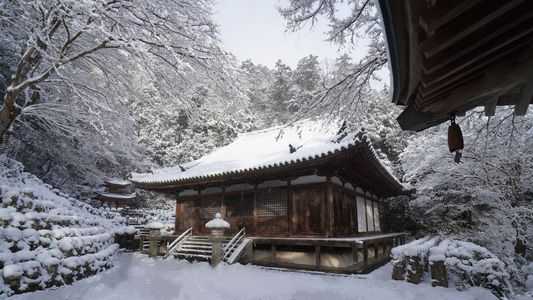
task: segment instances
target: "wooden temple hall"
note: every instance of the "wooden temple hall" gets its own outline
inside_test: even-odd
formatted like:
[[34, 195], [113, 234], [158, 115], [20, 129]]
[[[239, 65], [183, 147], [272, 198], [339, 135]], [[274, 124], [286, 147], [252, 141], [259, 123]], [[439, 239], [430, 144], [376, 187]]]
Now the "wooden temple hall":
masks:
[[[303, 121], [290, 126], [278, 127], [240, 135], [234, 142], [195, 161], [174, 167], [156, 170], [147, 174], [133, 174], [133, 181], [139, 188], [175, 195], [177, 199], [175, 228], [176, 240], [167, 248], [167, 255], [183, 258], [208, 258], [209, 248], [205, 224], [220, 212], [223, 219], [230, 223], [230, 229], [226, 231], [228, 237], [224, 248], [226, 261], [231, 263], [237, 261], [261, 265], [351, 273], [365, 271], [387, 260], [392, 247], [404, 242], [402, 233], [381, 233], [380, 200], [402, 193], [402, 185], [379, 160], [368, 137], [364, 132], [350, 133], [331, 125], [327, 128], [313, 121]], [[205, 248], [194, 249], [203, 242]]]

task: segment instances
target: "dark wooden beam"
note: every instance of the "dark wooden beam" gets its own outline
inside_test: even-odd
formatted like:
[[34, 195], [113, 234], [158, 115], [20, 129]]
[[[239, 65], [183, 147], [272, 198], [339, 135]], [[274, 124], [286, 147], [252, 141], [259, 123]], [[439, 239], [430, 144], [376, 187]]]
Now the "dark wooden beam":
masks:
[[485, 111], [485, 116], [494, 116], [495, 114], [496, 107], [498, 102], [498, 97], [496, 96], [492, 96], [485, 104], [484, 113]]
[[444, 1], [438, 1], [435, 5], [430, 7], [425, 11], [421, 14], [420, 23], [427, 33], [431, 33], [440, 27], [451, 21], [463, 13], [484, 0], [471, 0], [467, 1], [461, 0], [446, 0]]
[[334, 207], [333, 188], [331, 180], [331, 176], [327, 176], [326, 179], [326, 206], [325, 204], [326, 210], [326, 236], [329, 237], [333, 236], [334, 230]]
[[[434, 55], [438, 52], [443, 50], [471, 34], [476, 31], [484, 31], [483, 27], [495, 24], [494, 20], [528, 0], [515, 0], [502, 3], [498, 1], [485, 1], [477, 5], [467, 12], [462, 14], [452, 22], [447, 24], [440, 30], [422, 42], [422, 47], [423, 51], [427, 57]], [[486, 35], [490, 35], [493, 32], [485, 31]]]
[[524, 116], [526, 113], [529, 105], [533, 100], [533, 81], [532, 81], [522, 86], [519, 98], [517, 104], [516, 103], [514, 114], [517, 116]]

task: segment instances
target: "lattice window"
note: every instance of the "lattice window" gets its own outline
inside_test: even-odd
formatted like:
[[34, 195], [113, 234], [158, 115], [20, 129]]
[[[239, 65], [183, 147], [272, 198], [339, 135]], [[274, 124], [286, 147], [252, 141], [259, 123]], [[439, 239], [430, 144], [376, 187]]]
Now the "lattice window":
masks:
[[253, 193], [243, 193], [235, 195], [226, 196], [226, 215], [229, 217], [253, 217], [253, 205], [254, 197]]
[[258, 205], [258, 217], [270, 217], [287, 216], [287, 191], [279, 190], [280, 191], [262, 192], [259, 194]]
[[222, 198], [220, 197], [211, 197], [207, 198], [202, 198], [199, 200], [200, 214], [200, 218], [204, 218], [209, 219], [214, 218], [215, 214], [220, 212], [221, 208], [221, 202]]

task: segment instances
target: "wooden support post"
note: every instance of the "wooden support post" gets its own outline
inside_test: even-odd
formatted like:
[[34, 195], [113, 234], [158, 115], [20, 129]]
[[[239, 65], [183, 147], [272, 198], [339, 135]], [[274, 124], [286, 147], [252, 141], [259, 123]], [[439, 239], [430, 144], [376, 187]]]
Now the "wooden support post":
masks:
[[276, 264], [277, 260], [276, 246], [275, 244], [271, 244], [271, 262], [272, 264]]
[[320, 246], [317, 242], [315, 245], [315, 265], [317, 269], [320, 269], [321, 264], [320, 255]]
[[516, 104], [514, 114], [517, 116], [524, 116], [526, 113], [529, 105], [532, 101], [533, 95], [533, 81], [529, 83], [522, 86], [520, 94]]
[[368, 265], [368, 247], [366, 243], [364, 241], [363, 244], [363, 268], [365, 271]]
[[333, 235], [334, 219], [334, 206], [333, 191], [332, 187], [331, 176], [327, 176], [326, 179], [326, 233], [326, 237], [332, 237]]
[[374, 242], [373, 244], [374, 254], [374, 259], [377, 260], [379, 256], [379, 251], [378, 242]]
[[257, 224], [258, 216], [258, 197], [259, 197], [257, 189], [257, 184], [255, 184], [254, 191], [253, 210], [253, 233], [251, 232], [247, 232], [247, 234], [251, 234], [254, 235], [257, 233], [257, 228], [258, 228]]
[[223, 218], [227, 218], [226, 207], [226, 198], [223, 194], [221, 201], [221, 205], [220, 212]]
[[287, 236], [291, 236], [293, 231], [293, 208], [292, 197], [291, 180], [287, 180], [287, 230]]
[[484, 112], [485, 112], [485, 116], [494, 116], [495, 114], [496, 107], [498, 102], [498, 96], [495, 96], [491, 98], [485, 103]]
[[[180, 229], [179, 226], [179, 221], [181, 218], [181, 204], [177, 198], [176, 201], [175, 218], [175, 224], [174, 233], [177, 234]], [[179, 198], [179, 196], [177, 197]]]
[[357, 270], [359, 262], [358, 253], [357, 243], [352, 246], [352, 264], [354, 271]]

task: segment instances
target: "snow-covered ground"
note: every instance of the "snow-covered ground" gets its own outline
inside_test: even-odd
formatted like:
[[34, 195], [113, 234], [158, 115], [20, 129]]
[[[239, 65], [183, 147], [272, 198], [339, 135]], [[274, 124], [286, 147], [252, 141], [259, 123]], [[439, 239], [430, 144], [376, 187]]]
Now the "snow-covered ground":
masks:
[[368, 275], [354, 275], [346, 276], [303, 273], [265, 269], [256, 266], [232, 265], [221, 265], [213, 270], [207, 263], [191, 263], [176, 260], [150, 259], [142, 254], [119, 254], [114, 268], [89, 278], [81, 280], [71, 285], [55, 289], [13, 296], [12, 299], [67, 300], [146, 299], [351, 299], [375, 299], [418, 300], [422, 299], [485, 300], [497, 299], [487, 289], [473, 288], [464, 293], [451, 288], [432, 287], [427, 284], [416, 285], [390, 280], [391, 268], [390, 263]]

